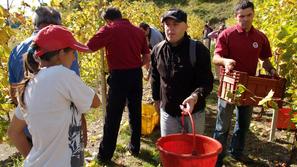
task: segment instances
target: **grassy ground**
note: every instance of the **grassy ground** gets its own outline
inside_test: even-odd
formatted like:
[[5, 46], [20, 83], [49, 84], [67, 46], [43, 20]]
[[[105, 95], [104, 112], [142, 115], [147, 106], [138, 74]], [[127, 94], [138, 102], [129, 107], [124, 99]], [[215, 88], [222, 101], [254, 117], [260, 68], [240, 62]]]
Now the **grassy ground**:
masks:
[[[87, 115], [88, 125], [88, 145], [85, 150], [86, 162], [86, 166], [91, 167], [98, 167], [102, 166], [113, 167], [141, 167], [139, 166], [150, 167], [161, 166], [161, 164], [158, 151], [155, 144], [160, 135], [159, 129], [157, 126], [151, 135], [141, 137], [141, 148], [140, 155], [136, 157], [132, 156], [127, 149], [127, 144], [129, 143], [130, 137], [127, 112], [124, 112], [120, 130], [117, 142], [117, 147], [111, 163], [107, 164], [101, 164], [94, 159], [97, 154], [100, 141], [102, 137], [102, 132], [104, 120], [103, 119], [103, 111], [94, 110]], [[235, 160], [229, 157], [226, 157], [224, 162], [227, 167], [240, 167], [253, 166], [257, 167], [282, 166], [286, 166], [287, 163], [291, 154], [290, 149], [293, 138], [293, 132], [289, 132], [284, 130], [277, 130], [276, 135], [276, 142], [268, 142], [272, 112], [270, 111], [263, 113], [261, 118], [258, 117], [260, 113], [259, 107], [254, 110], [250, 131], [247, 136], [246, 143], [245, 153], [253, 160], [253, 164], [246, 164]], [[205, 135], [211, 137], [214, 129], [216, 116], [216, 105], [218, 82], [215, 82], [214, 86], [214, 90], [207, 99], [206, 130]], [[18, 167], [22, 166], [23, 160], [18, 154], [14, 154], [10, 158], [0, 162], [0, 167]], [[297, 167], [297, 156], [293, 155], [296, 159], [291, 166], [293, 167]], [[231, 131], [230, 133], [229, 139], [231, 136]]]

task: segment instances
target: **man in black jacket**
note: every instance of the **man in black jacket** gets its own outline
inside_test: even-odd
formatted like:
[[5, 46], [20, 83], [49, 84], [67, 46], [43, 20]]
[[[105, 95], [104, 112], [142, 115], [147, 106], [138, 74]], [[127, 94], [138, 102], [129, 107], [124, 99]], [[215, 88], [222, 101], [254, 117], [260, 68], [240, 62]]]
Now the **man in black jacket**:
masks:
[[[161, 20], [165, 29], [166, 40], [163, 45], [156, 45], [153, 49], [151, 57], [152, 81], [151, 79], [153, 97], [156, 109], [160, 112], [161, 136], [165, 136], [169, 134], [180, 133], [182, 128], [180, 120], [181, 114], [186, 114], [186, 110], [193, 114], [192, 115], [196, 124], [195, 132], [202, 134], [204, 132], [205, 122], [205, 97], [212, 91], [213, 85], [213, 75], [211, 71], [210, 54], [208, 49], [200, 42], [196, 42], [195, 46], [196, 60], [193, 65], [190, 56], [190, 37], [186, 34], [187, 27], [187, 14], [183, 11], [179, 9], [170, 9], [162, 16]], [[192, 132], [192, 130], [189, 118], [186, 117], [185, 124], [185, 130], [188, 132]]]

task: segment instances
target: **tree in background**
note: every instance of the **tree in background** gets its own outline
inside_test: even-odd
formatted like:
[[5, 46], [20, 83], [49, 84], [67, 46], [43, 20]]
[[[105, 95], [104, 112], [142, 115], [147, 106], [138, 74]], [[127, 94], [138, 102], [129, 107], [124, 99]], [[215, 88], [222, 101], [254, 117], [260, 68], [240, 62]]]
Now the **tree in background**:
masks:
[[[100, 18], [100, 12], [107, 8], [109, 6], [114, 6], [119, 8], [122, 12], [124, 17], [128, 18], [133, 24], [137, 25], [141, 22], [144, 21], [158, 28], [162, 31], [160, 20], [160, 17], [164, 11], [169, 9], [171, 7], [158, 7], [154, 2], [142, 0], [138, 1], [120, 0], [115, 0], [110, 2], [105, 0], [90, 0], [86, 1], [80, 0], [51, 0], [49, 5], [59, 10], [62, 14], [62, 24], [69, 28], [75, 35], [75, 38], [82, 42], [86, 42], [105, 22]], [[0, 6], [0, 25], [6, 25], [0, 27], [0, 35], [1, 39], [0, 44], [0, 51], [1, 55], [0, 60], [0, 110], [0, 140], [1, 142], [6, 135], [6, 131], [9, 120], [8, 114], [13, 108], [9, 101], [8, 94], [8, 88], [7, 63], [10, 51], [14, 47], [21, 41], [28, 37], [32, 34], [32, 22], [30, 17], [27, 18], [23, 17], [25, 7], [30, 7], [33, 11], [35, 7], [23, 3], [20, 9], [19, 14], [15, 13], [10, 13]], [[81, 69], [81, 77], [89, 86], [96, 87], [100, 83], [98, 77], [100, 70], [102, 69], [106, 72], [108, 71], [107, 66], [100, 64], [102, 56], [97, 53], [84, 54], [79, 56], [79, 61]], [[189, 35], [193, 38], [197, 39], [201, 38], [204, 22], [197, 16], [193, 14], [189, 14], [188, 19], [189, 31]], [[20, 26], [16, 27], [13, 29], [9, 26], [5, 24], [8, 20], [13, 22], [11, 23], [20, 22]], [[48, 5], [41, 1], [38, 2], [42, 5]], [[98, 13], [98, 8], [100, 9]]]
[[11, 37], [15, 35], [15, 30], [12, 29], [8, 21], [11, 20], [18, 19], [13, 17], [14, 15], [9, 13], [8, 10], [4, 9], [1, 5], [0, 8], [0, 40], [0, 72], [0, 90], [1, 88], [0, 95], [0, 143], [7, 140], [6, 132], [10, 119], [9, 113], [13, 107], [14, 107], [9, 98], [9, 91], [7, 63], [8, 59], [11, 49], [9, 46], [9, 41]]
[[[279, 74], [287, 79], [286, 101], [290, 103], [290, 107], [297, 113], [297, 48], [297, 17], [296, 0], [284, 0], [280, 1], [270, 0], [255, 0], [257, 17], [255, 19], [255, 26], [261, 29], [268, 37], [271, 44], [272, 51], [274, 56], [271, 60], [277, 68]], [[297, 114], [293, 120], [297, 126]]]

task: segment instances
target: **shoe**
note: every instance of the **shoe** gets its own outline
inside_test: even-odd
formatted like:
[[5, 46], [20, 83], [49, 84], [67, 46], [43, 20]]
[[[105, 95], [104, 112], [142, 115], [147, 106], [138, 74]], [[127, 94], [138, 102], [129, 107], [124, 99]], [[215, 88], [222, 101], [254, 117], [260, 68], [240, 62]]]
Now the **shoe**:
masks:
[[107, 164], [111, 162], [111, 159], [103, 158], [105, 157], [100, 156], [100, 154], [97, 155], [97, 160], [98, 160], [100, 164]]
[[137, 156], [136, 157], [138, 156], [140, 151], [138, 150], [131, 149], [133, 148], [129, 145], [127, 149], [128, 149], [129, 153], [133, 156]]

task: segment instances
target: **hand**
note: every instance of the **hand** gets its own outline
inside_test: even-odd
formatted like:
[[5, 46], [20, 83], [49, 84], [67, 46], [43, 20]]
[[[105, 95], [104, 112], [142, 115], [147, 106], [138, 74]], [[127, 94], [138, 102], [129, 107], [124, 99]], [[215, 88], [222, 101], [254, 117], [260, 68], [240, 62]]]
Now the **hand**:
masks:
[[180, 109], [182, 110], [181, 114], [184, 115], [188, 115], [188, 113], [192, 113], [193, 108], [191, 107], [189, 103], [184, 104], [186, 105], [180, 105]]
[[146, 81], [148, 81], [150, 77], [151, 76], [147, 75], [142, 78]]
[[189, 113], [187, 112], [192, 113], [194, 108], [194, 107], [198, 100], [198, 96], [196, 94], [192, 94], [183, 101], [182, 105], [180, 105], [180, 109], [183, 111], [181, 112], [183, 115], [187, 115]]
[[147, 74], [143, 76], [145, 77], [143, 77], [145, 81], [148, 81], [150, 79], [151, 73], [151, 69], [149, 68], [147, 70]]
[[142, 66], [145, 66], [146, 69], [148, 69], [150, 65], [150, 54], [146, 54], [142, 56]]
[[150, 62], [149, 62], [145, 64], [144, 63], [144, 67], [148, 72], [150, 67]]
[[160, 101], [154, 101], [154, 105], [155, 109], [157, 112], [158, 113], [160, 113]]
[[224, 66], [227, 73], [232, 70], [233, 70], [236, 64], [236, 62], [232, 59], [224, 59]]

